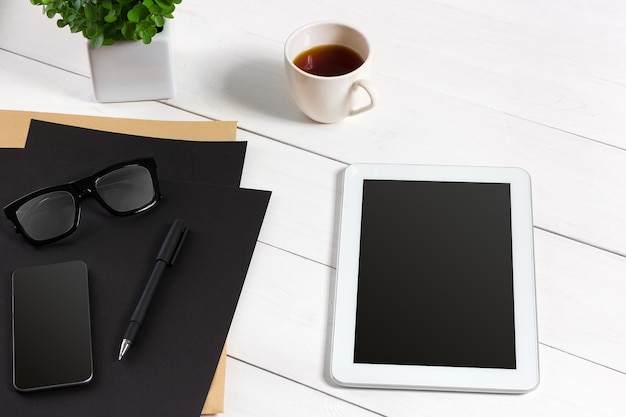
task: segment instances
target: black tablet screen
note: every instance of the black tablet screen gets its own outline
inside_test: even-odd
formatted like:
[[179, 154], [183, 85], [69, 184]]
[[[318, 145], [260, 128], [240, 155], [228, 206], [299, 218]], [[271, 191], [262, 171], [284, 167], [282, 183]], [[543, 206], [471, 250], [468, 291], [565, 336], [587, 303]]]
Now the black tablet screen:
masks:
[[365, 180], [363, 190], [363, 206], [361, 232], [354, 362], [359, 363], [425, 365], [514, 369], [516, 365], [514, 317], [510, 184], [486, 183]]

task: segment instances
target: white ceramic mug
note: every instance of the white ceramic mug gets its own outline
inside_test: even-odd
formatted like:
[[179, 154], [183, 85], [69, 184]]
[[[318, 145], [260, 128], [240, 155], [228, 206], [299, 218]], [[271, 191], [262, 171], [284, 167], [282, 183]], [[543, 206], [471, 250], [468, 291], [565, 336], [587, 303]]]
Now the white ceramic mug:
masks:
[[[378, 94], [377, 90], [369, 79], [371, 68], [372, 54], [368, 40], [360, 31], [343, 23], [328, 21], [310, 23], [298, 29], [290, 35], [286, 42], [284, 52], [285, 67], [290, 90], [293, 98], [297, 105], [309, 118], [322, 123], [332, 123], [337, 122], [345, 118], [372, 109], [376, 104]], [[345, 46], [357, 52], [364, 61], [359, 67], [343, 75], [329, 76], [314, 75], [299, 68], [294, 61], [299, 54], [312, 48], [320, 45], [340, 45]]]

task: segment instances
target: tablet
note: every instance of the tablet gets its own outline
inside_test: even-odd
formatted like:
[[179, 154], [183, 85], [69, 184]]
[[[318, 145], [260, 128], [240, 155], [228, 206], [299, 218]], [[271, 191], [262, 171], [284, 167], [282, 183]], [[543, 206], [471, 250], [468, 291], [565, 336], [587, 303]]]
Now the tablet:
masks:
[[344, 171], [330, 363], [330, 378], [339, 385], [361, 387], [514, 393], [528, 392], [536, 387], [539, 381], [530, 176], [523, 170], [515, 168], [469, 167], [370, 164], [354, 164]]

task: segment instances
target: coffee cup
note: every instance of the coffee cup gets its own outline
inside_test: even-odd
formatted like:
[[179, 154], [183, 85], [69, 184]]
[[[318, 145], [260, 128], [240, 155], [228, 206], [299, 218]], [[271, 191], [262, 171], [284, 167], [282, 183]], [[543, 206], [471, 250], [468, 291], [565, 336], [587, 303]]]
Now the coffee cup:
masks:
[[324, 21], [309, 24], [298, 29], [289, 36], [285, 44], [284, 57], [287, 78], [291, 94], [299, 109], [310, 118], [321, 123], [332, 123], [340, 121], [347, 117], [361, 113], [371, 109], [376, 105], [378, 93], [374, 85], [369, 79], [371, 70], [372, 54], [368, 39], [358, 30], [341, 22]]

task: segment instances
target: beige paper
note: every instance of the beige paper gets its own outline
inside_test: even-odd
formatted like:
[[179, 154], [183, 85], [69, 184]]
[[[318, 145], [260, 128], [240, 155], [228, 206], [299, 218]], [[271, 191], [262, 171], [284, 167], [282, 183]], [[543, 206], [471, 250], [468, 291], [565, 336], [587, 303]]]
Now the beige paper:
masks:
[[211, 415], [225, 412], [224, 411], [225, 378], [226, 371], [227, 349], [225, 344], [212, 381], [207, 398], [206, 399], [201, 414], [204, 415]]
[[[0, 110], [0, 147], [9, 148], [21, 148], [25, 146], [31, 120], [33, 119], [98, 130], [142, 136], [170, 139], [201, 141], [234, 141], [236, 137], [237, 122], [231, 121], [200, 121], [196, 122], [160, 121], [101, 117], [35, 112]], [[225, 372], [226, 362], [226, 345], [219, 362], [202, 411], [202, 415], [209, 415], [223, 413], [224, 407]]]
[[231, 121], [159, 121], [75, 115], [35, 112], [0, 110], [0, 147], [17, 148], [24, 148], [31, 119], [39, 120], [98, 130], [160, 138], [200, 141], [236, 140], [236, 134], [237, 122]]

